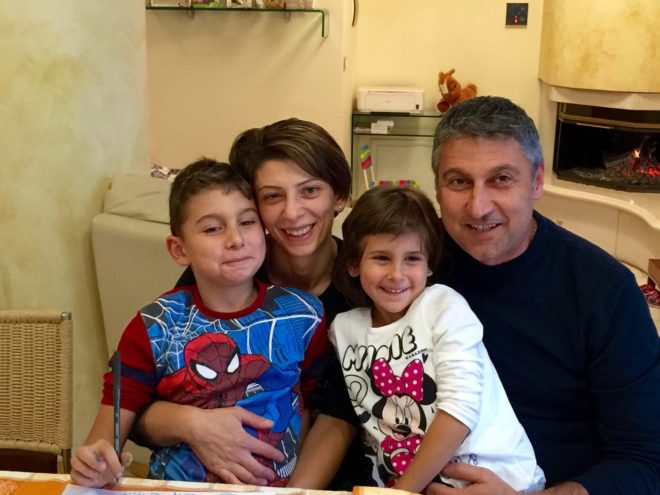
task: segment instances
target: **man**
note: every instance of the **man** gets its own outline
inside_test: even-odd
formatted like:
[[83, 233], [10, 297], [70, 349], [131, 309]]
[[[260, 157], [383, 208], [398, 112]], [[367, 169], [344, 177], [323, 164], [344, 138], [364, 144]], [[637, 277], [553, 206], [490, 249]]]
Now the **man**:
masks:
[[[522, 109], [505, 98], [478, 96], [447, 111], [436, 130], [432, 162], [448, 252], [438, 280], [460, 291], [484, 325], [484, 342], [518, 417], [532, 441], [539, 465], [544, 469], [547, 480], [545, 494], [660, 494], [660, 342], [644, 299], [631, 273], [607, 253], [585, 240], [561, 228], [533, 210], [533, 202], [543, 194], [544, 166], [537, 129]], [[473, 482], [461, 492], [434, 483], [428, 493], [510, 494], [515, 492], [492, 473], [476, 466], [454, 463], [445, 468], [447, 475]]]

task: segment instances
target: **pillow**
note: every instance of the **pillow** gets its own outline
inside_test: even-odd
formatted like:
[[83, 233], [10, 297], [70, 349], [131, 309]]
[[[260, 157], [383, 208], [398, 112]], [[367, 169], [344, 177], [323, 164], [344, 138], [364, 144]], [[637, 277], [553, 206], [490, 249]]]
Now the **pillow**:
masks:
[[164, 223], [169, 223], [169, 194], [171, 185], [169, 181], [144, 175], [128, 174], [113, 177], [111, 186], [107, 192], [105, 198], [103, 212], [155, 222]]

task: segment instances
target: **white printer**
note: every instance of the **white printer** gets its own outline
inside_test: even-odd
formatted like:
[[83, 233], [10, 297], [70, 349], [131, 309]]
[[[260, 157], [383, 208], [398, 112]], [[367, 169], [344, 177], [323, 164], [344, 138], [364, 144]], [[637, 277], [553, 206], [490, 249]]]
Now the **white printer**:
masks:
[[422, 113], [424, 106], [424, 90], [419, 88], [387, 87], [367, 87], [358, 89], [357, 96], [357, 108], [359, 112], [382, 112], [405, 113]]

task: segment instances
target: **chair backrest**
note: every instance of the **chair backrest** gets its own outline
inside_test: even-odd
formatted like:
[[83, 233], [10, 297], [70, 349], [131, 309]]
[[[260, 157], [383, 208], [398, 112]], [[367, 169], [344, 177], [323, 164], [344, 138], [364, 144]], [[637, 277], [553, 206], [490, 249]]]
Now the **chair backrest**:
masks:
[[70, 313], [42, 310], [0, 310], [0, 449], [14, 449], [62, 455], [65, 473], [70, 471], [70, 457], [72, 441], [72, 322]]

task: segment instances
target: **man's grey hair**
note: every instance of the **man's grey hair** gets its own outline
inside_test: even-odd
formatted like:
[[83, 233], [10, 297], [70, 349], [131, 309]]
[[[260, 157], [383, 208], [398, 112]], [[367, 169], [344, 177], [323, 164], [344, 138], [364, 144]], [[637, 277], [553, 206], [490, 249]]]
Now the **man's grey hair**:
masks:
[[502, 139], [513, 138], [519, 145], [522, 152], [530, 162], [532, 179], [538, 168], [543, 162], [543, 155], [538, 132], [532, 119], [527, 115], [523, 109], [506, 98], [491, 96], [482, 96], [470, 99], [457, 105], [444, 114], [436, 128], [434, 139], [432, 157], [432, 166], [437, 186], [438, 182], [439, 157], [442, 146], [451, 140], [463, 138], [473, 138]]

